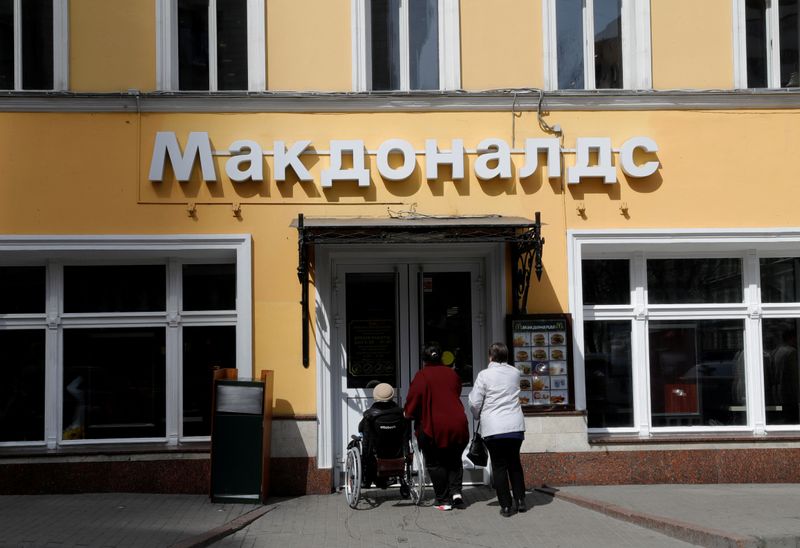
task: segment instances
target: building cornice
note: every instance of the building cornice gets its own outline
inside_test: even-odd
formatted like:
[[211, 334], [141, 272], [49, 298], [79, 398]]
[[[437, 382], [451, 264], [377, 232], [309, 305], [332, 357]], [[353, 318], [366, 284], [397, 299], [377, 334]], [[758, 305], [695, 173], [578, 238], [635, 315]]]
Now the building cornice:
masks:
[[473, 92], [344, 93], [334, 92], [145, 92], [107, 93], [42, 92], [0, 92], [0, 112], [140, 112], [163, 113], [237, 113], [268, 112], [325, 113], [406, 112], [535, 111], [540, 108], [544, 111], [647, 111], [670, 110], [763, 110], [800, 108], [800, 88], [772, 90], [680, 90], [634, 91], [605, 90], [570, 92], [545, 92], [540, 101], [539, 89], [516, 89]]

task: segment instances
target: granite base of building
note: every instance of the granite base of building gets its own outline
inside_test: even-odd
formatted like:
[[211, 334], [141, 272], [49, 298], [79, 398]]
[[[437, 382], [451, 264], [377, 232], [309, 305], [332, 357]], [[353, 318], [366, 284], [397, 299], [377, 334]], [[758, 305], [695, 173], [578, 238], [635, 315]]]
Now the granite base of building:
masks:
[[[0, 463], [0, 494], [58, 494], [110, 492], [196, 494], [209, 494], [211, 462], [209, 457], [204, 458], [152, 460], [114, 460], [103, 462], [54, 462], [55, 459], [39, 458], [26, 462]], [[270, 495], [326, 494], [331, 492], [333, 483], [330, 469], [317, 469], [316, 458], [271, 458], [270, 467]]]
[[719, 449], [631, 451], [600, 451], [565, 453], [528, 453], [521, 455], [527, 485], [548, 485], [552, 486], [581, 485], [650, 484], [778, 483], [789, 483], [800, 482], [800, 448], [781, 448], [757, 449]]

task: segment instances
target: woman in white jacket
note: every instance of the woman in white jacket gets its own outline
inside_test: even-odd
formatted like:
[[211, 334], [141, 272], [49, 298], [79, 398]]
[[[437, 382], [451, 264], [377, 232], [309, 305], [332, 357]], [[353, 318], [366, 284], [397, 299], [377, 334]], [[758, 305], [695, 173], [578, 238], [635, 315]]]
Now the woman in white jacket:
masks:
[[524, 435], [524, 418], [519, 401], [520, 383], [520, 372], [514, 367], [508, 364], [508, 347], [502, 343], [494, 343], [489, 348], [489, 366], [479, 373], [469, 397], [470, 408], [475, 418], [480, 420], [480, 431], [489, 451], [495, 488], [500, 506], [500, 514], [506, 518], [512, 515], [512, 493], [518, 512], [526, 512], [524, 476], [520, 460], [520, 450]]

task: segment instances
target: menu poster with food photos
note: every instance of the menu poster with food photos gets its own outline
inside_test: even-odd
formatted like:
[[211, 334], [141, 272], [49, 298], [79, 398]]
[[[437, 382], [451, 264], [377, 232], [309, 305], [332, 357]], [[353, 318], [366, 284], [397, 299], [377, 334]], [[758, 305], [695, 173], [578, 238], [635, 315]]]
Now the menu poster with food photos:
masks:
[[572, 372], [572, 337], [570, 317], [566, 314], [555, 314], [543, 315], [532, 314], [508, 316], [509, 348], [509, 363], [513, 364], [521, 373], [520, 388], [520, 404], [539, 410], [562, 410], [575, 408], [571, 378]]

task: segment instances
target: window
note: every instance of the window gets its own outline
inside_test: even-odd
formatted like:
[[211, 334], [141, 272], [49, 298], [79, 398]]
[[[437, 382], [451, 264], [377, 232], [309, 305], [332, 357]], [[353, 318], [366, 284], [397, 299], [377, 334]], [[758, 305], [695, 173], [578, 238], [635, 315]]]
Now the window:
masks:
[[159, 89], [202, 91], [245, 90], [257, 91], [266, 89], [264, 0], [158, 0], [159, 11], [158, 58]]
[[0, 90], [62, 90], [67, 88], [67, 66], [68, 58], [67, 23], [68, 19], [67, 0], [0, 0]]
[[800, 49], [800, 32], [798, 14], [798, 0], [737, 0], [734, 21], [736, 56], [736, 86], [742, 88], [783, 88], [800, 86], [800, 77], [798, 77], [798, 61]]
[[53, 447], [63, 444], [143, 440], [176, 442], [180, 439], [207, 439], [211, 432], [210, 413], [213, 370], [220, 368], [238, 368], [241, 377], [250, 377], [249, 295], [249, 269], [245, 255], [250, 245], [241, 237], [220, 237], [223, 248], [183, 250], [173, 256], [169, 250], [130, 253], [105, 251], [88, 253], [41, 251], [40, 264], [33, 264], [37, 252], [25, 252], [26, 264], [14, 264], [14, 252], [0, 254], [0, 350], [0, 369], [7, 381], [0, 386], [0, 445], [43, 444]]
[[355, 0], [354, 5], [355, 36], [353, 42], [354, 67], [353, 86], [356, 91], [394, 91], [456, 89], [460, 88], [460, 53], [458, 13], [458, 0]]
[[646, 89], [651, 88], [650, 29], [650, 10], [649, 1], [629, 0], [545, 0], [543, 4], [545, 67], [545, 84], [548, 89]]
[[577, 391], [576, 404], [586, 406], [590, 432], [637, 432], [642, 436], [662, 432], [766, 431], [800, 430], [800, 363], [796, 346], [800, 330], [800, 252], [786, 253], [785, 248], [800, 249], [800, 233], [784, 236], [776, 243], [774, 233], [757, 240], [748, 233], [681, 236], [686, 241], [672, 243], [668, 234], [621, 235], [617, 238], [587, 232], [573, 235], [574, 297], [580, 304], [574, 308], [576, 341], [576, 375], [585, 381]]

